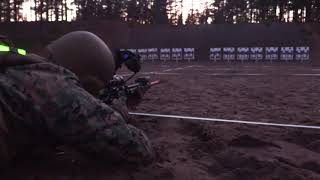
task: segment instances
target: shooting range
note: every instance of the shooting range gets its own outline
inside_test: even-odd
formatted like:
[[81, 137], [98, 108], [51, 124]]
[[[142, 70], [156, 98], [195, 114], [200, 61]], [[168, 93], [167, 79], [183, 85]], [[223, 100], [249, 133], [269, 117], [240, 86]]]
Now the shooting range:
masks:
[[[26, 20], [6, 16], [15, 15], [14, 3], [8, 6], [13, 8], [11, 13], [6, 13], [6, 8], [0, 8], [0, 35], [5, 34], [19, 47], [27, 49], [28, 53], [38, 53], [49, 43], [67, 33], [75, 31], [89, 31], [97, 35], [114, 51], [118, 50], [129, 51], [140, 56], [141, 64], [141, 71], [126, 83], [134, 83], [135, 78], [149, 78], [160, 83], [149, 89], [138, 106], [128, 110], [130, 118], [125, 122], [145, 132], [151, 143], [155, 154], [153, 162], [142, 166], [110, 162], [102, 157], [95, 158], [79, 152], [72, 147], [59, 146], [49, 149], [41, 149], [33, 154], [24, 156], [4, 171], [0, 171], [0, 180], [51, 180], [55, 179], [72, 180], [110, 179], [115, 180], [277, 180], [320, 180], [320, 10], [320, 3], [316, 1], [301, 1], [301, 6], [295, 1], [275, 1], [275, 6], [266, 1], [175, 1], [130, 1], [90, 1], [78, 0], [82, 3], [71, 4], [66, 0], [55, 9], [53, 4], [47, 7], [45, 0], [29, 1], [32, 14], [22, 15]], [[133, 73], [124, 66], [116, 73], [126, 79]], [[71, 14], [77, 14], [72, 21]], [[6, 2], [0, 2], [4, 7]], [[160, 18], [166, 16], [166, 21]]]

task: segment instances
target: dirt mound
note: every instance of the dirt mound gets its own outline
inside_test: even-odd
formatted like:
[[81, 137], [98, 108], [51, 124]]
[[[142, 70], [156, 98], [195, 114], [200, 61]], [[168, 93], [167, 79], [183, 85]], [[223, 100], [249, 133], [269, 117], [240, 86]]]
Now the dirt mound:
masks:
[[[156, 154], [156, 160], [151, 164], [144, 167], [137, 167], [124, 164], [111, 164], [105, 161], [91, 159], [69, 149], [62, 148], [41, 156], [39, 152], [34, 156], [28, 156], [1, 174], [0, 179], [47, 180], [55, 179], [72, 180], [110, 179], [119, 180], [148, 180], [152, 179], [165, 180], [171, 179], [178, 180], [236, 180], [240, 179], [247, 180], [255, 179], [264, 180], [313, 180], [320, 179], [320, 134], [318, 130], [266, 127], [247, 125], [202, 122], [191, 120], [172, 119], [148, 117], [133, 117], [129, 122], [146, 131], [152, 141]], [[165, 79], [166, 82], [154, 88], [146, 95], [145, 100], [135, 111], [141, 112], [197, 116], [265, 122], [313, 125], [319, 125], [320, 114], [319, 103], [320, 78], [316, 76], [293, 76], [289, 74], [309, 74], [316, 70], [311, 67], [298, 66], [282, 66], [272, 65], [264, 67], [255, 65], [249, 67], [241, 66], [216, 67], [205, 64], [203, 66], [186, 68], [174, 72], [182, 74], [170, 75], [153, 75], [153, 79]], [[163, 67], [145, 66], [143, 71], [152, 72], [172, 68], [167, 66]], [[206, 74], [216, 71], [233, 74], [226, 76], [210, 76]], [[268, 74], [264, 76], [244, 76], [245, 73], [258, 73], [256, 72]], [[239, 72], [242, 76], [236, 76]]]

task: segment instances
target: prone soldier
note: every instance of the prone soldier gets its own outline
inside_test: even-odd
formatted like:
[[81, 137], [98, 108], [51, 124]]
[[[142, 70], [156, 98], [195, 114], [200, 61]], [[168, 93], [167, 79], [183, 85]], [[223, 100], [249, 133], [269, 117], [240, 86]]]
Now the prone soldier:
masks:
[[27, 54], [23, 51], [10, 46], [6, 41], [0, 41], [0, 150], [0, 163], [10, 162], [21, 150], [33, 148], [42, 143], [57, 142], [71, 147], [85, 153], [112, 161], [122, 161], [138, 163], [149, 162], [153, 159], [153, 152], [149, 140], [143, 131], [127, 123], [128, 114], [126, 105], [127, 97], [119, 91], [119, 98], [114, 100], [109, 106], [96, 98], [99, 91], [103, 88], [104, 84], [112, 79], [116, 68], [113, 56], [107, 45], [99, 37], [89, 32], [77, 31], [65, 35], [48, 45], [43, 57], [33, 54]]

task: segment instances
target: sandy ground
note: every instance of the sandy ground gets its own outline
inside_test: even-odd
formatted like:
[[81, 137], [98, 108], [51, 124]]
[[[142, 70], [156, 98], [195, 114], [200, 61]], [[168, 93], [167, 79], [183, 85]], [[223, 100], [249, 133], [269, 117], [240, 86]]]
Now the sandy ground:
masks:
[[[116, 165], [86, 158], [76, 153], [67, 153], [44, 158], [38, 155], [27, 158], [8, 170], [2, 173], [3, 179], [44, 180], [56, 179], [71, 180], [103, 179], [146, 180], [156, 179], [193, 180], [234, 180], [239, 179], [250, 180], [254, 179], [265, 180], [320, 180], [320, 130], [286, 128], [207, 122], [190, 120], [144, 117], [132, 117], [131, 123], [144, 130], [152, 141], [156, 154], [156, 159], [152, 164], [145, 167], [133, 167], [125, 165]], [[304, 64], [281, 65], [277, 64], [255, 64], [241, 65], [193, 64], [165, 64], [159, 65], [144, 64], [142, 76], [147, 75], [154, 79], [161, 79], [163, 83], [153, 88], [146, 94], [144, 102], [132, 111], [137, 112], [231, 119], [251, 121], [313, 125], [320, 125], [320, 68]]]

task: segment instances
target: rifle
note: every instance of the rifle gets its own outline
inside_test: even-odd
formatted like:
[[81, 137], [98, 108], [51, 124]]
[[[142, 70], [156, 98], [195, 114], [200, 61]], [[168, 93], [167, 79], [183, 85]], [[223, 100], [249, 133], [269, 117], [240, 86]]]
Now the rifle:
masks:
[[105, 88], [99, 93], [99, 98], [104, 101], [103, 102], [107, 104], [111, 104], [113, 100], [119, 98], [123, 96], [129, 97], [135, 94], [138, 90], [143, 92], [144, 93], [145, 92], [152, 87], [161, 83], [160, 80], [152, 81], [151, 82], [149, 77], [142, 77], [135, 79], [134, 83], [130, 84], [127, 84], [129, 80], [136, 76], [138, 72], [140, 72], [141, 67], [140, 56], [133, 53], [129, 51], [118, 51], [115, 56], [116, 62], [116, 71], [121, 68], [122, 64], [126, 64], [125, 65], [128, 69], [134, 73], [127, 79], [126, 80], [123, 76], [115, 74], [112, 80], [106, 84]]

